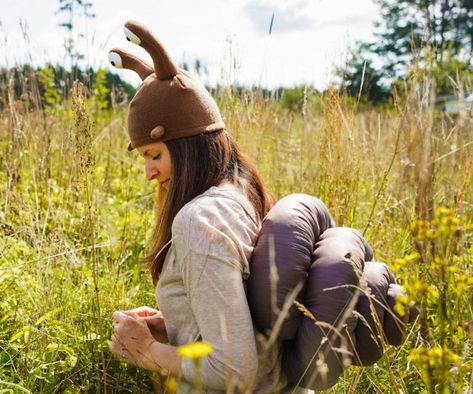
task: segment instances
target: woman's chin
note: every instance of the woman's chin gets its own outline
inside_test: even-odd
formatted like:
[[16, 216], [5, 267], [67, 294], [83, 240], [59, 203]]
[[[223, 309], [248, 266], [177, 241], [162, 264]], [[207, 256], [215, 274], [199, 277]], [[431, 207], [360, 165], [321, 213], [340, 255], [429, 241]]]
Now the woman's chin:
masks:
[[169, 184], [170, 184], [170, 180], [168, 178], [168, 180], [160, 184], [163, 189], [168, 190]]

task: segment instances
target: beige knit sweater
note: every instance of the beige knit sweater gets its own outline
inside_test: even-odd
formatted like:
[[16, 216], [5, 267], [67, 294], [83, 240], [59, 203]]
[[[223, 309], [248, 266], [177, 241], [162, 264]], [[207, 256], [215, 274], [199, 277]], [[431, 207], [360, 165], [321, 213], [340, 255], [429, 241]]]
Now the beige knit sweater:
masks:
[[[279, 344], [273, 347], [270, 354], [263, 354], [260, 335], [253, 325], [246, 297], [246, 280], [250, 274], [249, 261], [261, 225], [248, 198], [232, 185], [227, 183], [216, 187], [212, 187], [185, 205], [177, 214], [172, 225], [172, 245], [167, 254], [156, 290], [157, 303], [165, 318], [165, 323], [170, 345], [178, 346], [199, 340], [211, 343], [215, 351], [200, 360], [200, 374], [203, 387], [206, 393], [236, 392], [248, 387], [253, 387], [252, 392], [273, 392], [287, 385], [285, 375], [280, 376], [281, 348]], [[182, 359], [182, 379], [178, 393], [195, 392], [196, 372], [192, 359]]]

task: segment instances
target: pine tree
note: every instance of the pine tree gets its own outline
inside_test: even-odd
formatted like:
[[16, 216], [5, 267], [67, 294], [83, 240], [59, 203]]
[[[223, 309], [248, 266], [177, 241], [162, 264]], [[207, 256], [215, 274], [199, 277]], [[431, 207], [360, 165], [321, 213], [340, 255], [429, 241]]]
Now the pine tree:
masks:
[[[421, 60], [429, 57], [441, 66], [446, 51], [452, 56], [461, 58], [467, 62], [471, 61], [473, 46], [473, 0], [376, 0], [381, 9], [382, 17], [382, 22], [377, 24], [379, 30], [376, 42], [372, 44], [373, 52], [383, 59], [387, 75], [393, 78], [398, 77], [405, 72], [406, 65], [411, 63], [414, 56], [418, 56]], [[435, 56], [430, 56], [432, 51]]]
[[375, 0], [381, 10], [381, 21], [376, 23], [375, 41], [370, 43], [358, 43], [352, 53], [345, 69], [337, 71], [343, 80], [346, 91], [356, 97], [360, 91], [362, 95], [372, 100], [389, 97], [382, 90], [392, 82], [405, 78], [412, 63], [418, 61], [428, 69], [436, 82], [438, 94], [447, 94], [452, 92], [451, 75], [465, 77], [472, 74], [471, 65], [473, 58], [473, 0]]
[[[82, 16], [86, 18], [95, 18], [95, 14], [90, 11], [93, 5], [90, 1], [76, 0], [59, 0], [59, 7], [55, 14], [67, 14], [67, 21], [59, 23], [59, 26], [65, 28], [68, 34], [64, 42], [64, 46], [67, 54], [70, 60], [70, 66], [72, 70], [78, 66], [78, 61], [83, 58], [83, 54], [78, 51], [77, 46], [77, 40], [74, 35], [77, 17]], [[78, 35], [79, 38], [83, 37], [83, 34], [79, 32]]]

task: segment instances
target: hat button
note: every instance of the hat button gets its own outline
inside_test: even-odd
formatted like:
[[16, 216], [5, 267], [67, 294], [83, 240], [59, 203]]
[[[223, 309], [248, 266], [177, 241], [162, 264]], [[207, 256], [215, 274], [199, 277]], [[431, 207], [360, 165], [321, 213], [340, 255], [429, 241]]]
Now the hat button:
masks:
[[157, 125], [150, 133], [150, 137], [153, 139], [158, 139], [162, 137], [165, 131], [164, 127], [160, 125]]

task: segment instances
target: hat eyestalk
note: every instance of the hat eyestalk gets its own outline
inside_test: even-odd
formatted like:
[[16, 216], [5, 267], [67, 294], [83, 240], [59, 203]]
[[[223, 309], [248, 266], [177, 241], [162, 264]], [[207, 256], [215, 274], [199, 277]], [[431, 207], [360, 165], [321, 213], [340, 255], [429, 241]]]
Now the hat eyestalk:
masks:
[[154, 71], [159, 80], [170, 80], [178, 73], [178, 69], [176, 65], [165, 48], [155, 35], [142, 24], [135, 21], [127, 21], [124, 28], [127, 39], [132, 42], [144, 48], [150, 55], [154, 64]]
[[118, 48], [114, 48], [109, 51], [108, 59], [113, 66], [120, 69], [129, 69], [135, 71], [140, 77], [142, 81], [148, 76], [153, 73], [153, 68], [141, 59], [130, 53], [124, 50]]

